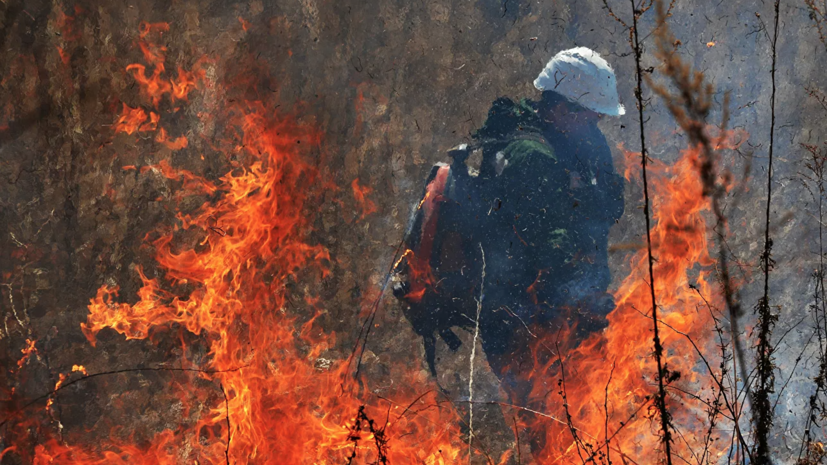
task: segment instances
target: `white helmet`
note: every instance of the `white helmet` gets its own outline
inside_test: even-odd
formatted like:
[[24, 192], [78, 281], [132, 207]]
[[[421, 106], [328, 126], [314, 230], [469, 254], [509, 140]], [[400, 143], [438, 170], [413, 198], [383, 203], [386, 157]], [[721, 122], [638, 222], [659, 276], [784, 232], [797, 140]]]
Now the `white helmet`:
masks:
[[592, 111], [613, 116], [619, 116], [625, 114], [625, 108], [620, 104], [617, 91], [615, 74], [610, 65], [597, 53], [587, 47], [578, 47], [557, 53], [549, 62], [534, 82], [535, 87], [542, 91], [554, 91]]

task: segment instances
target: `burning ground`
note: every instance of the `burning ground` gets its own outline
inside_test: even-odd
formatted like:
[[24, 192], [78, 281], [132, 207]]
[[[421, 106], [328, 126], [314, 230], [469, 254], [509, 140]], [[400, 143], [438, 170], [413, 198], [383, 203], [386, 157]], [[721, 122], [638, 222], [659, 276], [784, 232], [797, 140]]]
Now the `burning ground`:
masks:
[[[111, 5], [92, 2], [8, 2], [3, 4], [0, 155], [3, 180], [1, 256], [4, 369], [2, 455], [3, 463], [450, 463], [656, 462], [662, 454], [652, 401], [656, 380], [646, 299], [648, 295], [638, 161], [634, 119], [601, 123], [630, 179], [625, 216], [612, 232], [614, 289], [618, 304], [606, 333], [558, 357], [550, 333], [538, 336], [532, 399], [553, 406], [538, 412], [509, 404], [481, 355], [470, 360], [474, 334], [460, 334], [464, 346], [457, 354], [439, 346], [440, 379], [430, 379], [420, 346], [394, 301], [378, 301], [405, 226], [431, 164], [478, 125], [495, 96], [530, 96], [530, 78], [554, 50], [585, 43], [610, 57], [618, 72], [622, 99], [632, 108], [634, 67], [625, 33], [599, 2], [471, 4], [314, 1], [293, 3], [231, 2]], [[721, 371], [716, 324], [726, 323], [712, 233], [714, 220], [697, 171], [699, 156], [658, 101], [647, 106], [656, 287], [663, 318], [662, 336], [668, 368], [682, 377], [671, 381], [668, 402], [675, 430], [674, 453], [692, 464], [733, 460], [737, 433], [722, 404], [743, 405], [743, 394], [725, 400], [709, 374]], [[809, 312], [817, 255], [819, 191], [802, 142], [818, 148], [822, 100], [811, 56], [826, 53], [805, 4], [782, 8], [789, 37], [779, 44], [778, 145], [772, 228], [775, 241], [771, 301], [781, 318], [776, 332], [777, 404], [772, 450], [779, 461], [795, 461], [803, 442], [808, 398], [815, 388], [818, 346]], [[686, 43], [678, 46], [722, 90], [732, 90], [732, 136], [721, 142], [722, 165], [735, 174], [727, 201], [727, 246], [734, 280], [747, 309], [758, 299], [768, 121], [770, 7], [744, 2], [702, 7], [685, 2], [674, 7], [673, 29]], [[525, 425], [542, 423], [544, 438], [526, 438]], [[750, 342], [753, 317], [744, 317], [743, 339]], [[721, 410], [713, 427], [708, 420], [714, 404]], [[472, 365], [475, 385], [473, 399], [467, 389]], [[653, 55], [644, 54], [644, 67], [658, 65]], [[640, 26], [652, 28], [652, 14]]]

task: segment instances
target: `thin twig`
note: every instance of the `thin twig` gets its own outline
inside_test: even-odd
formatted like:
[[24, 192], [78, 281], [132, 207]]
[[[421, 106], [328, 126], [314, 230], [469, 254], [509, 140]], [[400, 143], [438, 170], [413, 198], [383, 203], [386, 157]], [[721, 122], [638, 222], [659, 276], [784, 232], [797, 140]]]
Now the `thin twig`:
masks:
[[[818, 146], [802, 144], [811, 156], [811, 160], [804, 161], [805, 167], [812, 172], [813, 179], [806, 175], [801, 176], [815, 184], [815, 190], [811, 189], [804, 183], [813, 198], [818, 201], [819, 247], [819, 268], [813, 273], [814, 282], [813, 303], [810, 307], [814, 321], [819, 347], [818, 355], [819, 365], [818, 374], [814, 377], [815, 391], [809, 396], [808, 411], [804, 428], [804, 435], [797, 459], [797, 463], [817, 463], [811, 459], [814, 451], [812, 428], [818, 421], [817, 412], [824, 413], [824, 404], [819, 402], [820, 393], [825, 391], [827, 382], [827, 301], [824, 289], [824, 220], [825, 166], [827, 159]], [[802, 460], [802, 454], [806, 451], [806, 460]]]
[[[353, 379], [358, 381], [360, 373], [363, 358], [371, 329], [386, 289], [391, 280], [393, 272], [395, 268], [400, 251], [405, 242], [404, 236], [398, 244], [392, 257], [391, 264], [387, 272], [379, 292], [371, 307], [371, 312], [365, 320], [360, 328], [357, 338], [347, 362], [349, 367], [352, 362], [357, 352], [359, 353], [353, 375]], [[343, 379], [340, 388], [344, 391], [345, 380]]]
[[471, 403], [469, 406], [469, 435], [468, 439], [469, 455], [470, 462], [472, 455], [472, 445], [474, 436], [473, 423], [473, 401], [474, 363], [476, 354], [477, 342], [479, 335], [479, 321], [482, 308], [482, 301], [484, 294], [484, 286], [486, 269], [485, 256], [484, 250], [481, 243], [479, 244], [482, 260], [482, 266], [480, 288], [479, 298], [477, 300], [477, 306], [475, 322], [475, 330], [473, 340], [472, 349], [470, 357], [469, 376], [469, 400]]
[[[560, 378], [557, 385], [561, 388], [558, 392], [562, 399], [564, 411], [566, 418], [566, 424], [568, 427], [576, 446], [577, 452], [582, 464], [587, 463], [581, 452], [581, 447], [586, 451], [590, 450], [583, 442], [578, 435], [577, 430], [574, 426], [572, 417], [569, 410], [565, 378], [565, 368], [560, 353], [558, 341], [555, 341], [555, 348], [557, 349], [558, 357], [558, 361], [560, 368]], [[590, 457], [590, 461], [594, 460]]]
[[227, 431], [227, 441], [225, 451], [225, 456], [227, 465], [230, 465], [230, 458], [229, 453], [231, 442], [232, 434], [230, 418], [229, 403], [228, 397], [225, 389], [224, 388], [223, 384], [219, 383], [225, 402], [226, 413]]
[[[648, 154], [645, 135], [644, 105], [642, 93], [642, 67], [641, 63], [642, 51], [638, 28], [639, 16], [643, 13], [635, 6], [635, 0], [630, 0], [633, 14], [633, 25], [632, 32], [634, 41], [633, 48], [635, 57], [637, 86], [635, 90], [638, 110], [641, 147], [641, 155], [642, 177], [644, 196], [644, 212], [647, 243], [649, 282], [652, 310], [654, 352], [657, 368], [658, 391], [654, 401], [660, 417], [661, 438], [664, 448], [667, 465], [672, 465], [671, 432], [670, 416], [666, 404], [666, 392], [664, 386], [664, 377], [669, 376], [663, 361], [663, 349], [659, 335], [656, 294], [655, 295], [654, 264], [651, 234], [650, 203], [647, 170], [647, 160]], [[663, 7], [658, 3], [659, 10]]]
[[774, 391], [775, 377], [774, 354], [775, 348], [771, 342], [772, 331], [778, 317], [773, 313], [769, 304], [769, 276], [773, 263], [771, 252], [773, 243], [770, 234], [770, 221], [772, 192], [773, 154], [775, 123], [776, 73], [777, 45], [780, 10], [780, 0], [776, 0], [774, 5], [775, 17], [774, 34], [772, 44], [772, 63], [771, 74], [772, 88], [770, 102], [771, 118], [770, 137], [768, 155], [767, 192], [764, 244], [761, 260], [764, 276], [763, 295], [756, 306], [758, 333], [758, 343], [756, 349], [756, 364], [758, 371], [758, 385], [752, 400], [752, 415], [755, 432], [755, 453], [756, 465], [770, 465], [769, 435], [773, 424], [773, 412], [769, 397]]
[[516, 414], [513, 418], [515, 437], [516, 442], [517, 460], [517, 465], [522, 465], [521, 454], [520, 446], [519, 431], [517, 427], [517, 423]]
[[248, 364], [237, 368], [222, 370], [208, 370], [188, 368], [155, 367], [143, 368], [134, 368], [115, 370], [96, 373], [78, 378], [63, 384], [47, 393], [33, 399], [14, 412], [0, 423], [0, 428], [7, 423], [15, 416], [35, 404], [50, 397], [60, 391], [82, 381], [86, 381], [98, 377], [125, 373], [129, 373], [149, 371], [170, 371], [195, 372], [209, 374], [225, 373], [238, 371], [249, 366]]
[[[733, 420], [735, 424], [735, 428], [739, 442], [742, 446], [748, 449], [747, 443], [740, 430], [737, 419], [737, 404], [733, 405], [729, 400], [726, 395], [722, 380], [718, 379], [707, 359], [691, 337], [687, 333], [683, 332], [661, 320], [661, 324], [678, 334], [684, 336], [693, 347], [696, 353], [704, 364], [713, 380], [714, 380], [723, 396], [725, 404], [732, 415]], [[649, 316], [639, 312], [647, 318], [652, 318]]]
[[[609, 423], [608, 400], [608, 392], [609, 388], [613, 375], [616, 364], [614, 359], [612, 363], [609, 376], [604, 390], [605, 393], [604, 398], [605, 424], [604, 427], [604, 438], [607, 445], [609, 445], [608, 431]], [[611, 465], [610, 453], [610, 449], [608, 446], [606, 454], [607, 458], [607, 463]]]

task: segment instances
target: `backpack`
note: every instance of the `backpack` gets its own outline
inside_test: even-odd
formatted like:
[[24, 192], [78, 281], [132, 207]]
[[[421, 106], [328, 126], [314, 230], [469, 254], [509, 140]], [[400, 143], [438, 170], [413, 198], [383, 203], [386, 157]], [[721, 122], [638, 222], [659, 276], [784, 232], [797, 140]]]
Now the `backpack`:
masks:
[[456, 351], [462, 342], [450, 328], [455, 327], [468, 328], [476, 309], [469, 304], [474, 298], [458, 298], [476, 295], [478, 283], [468, 277], [476, 275], [479, 264], [471, 243], [465, 240], [463, 228], [467, 219], [461, 202], [468, 192], [470, 178], [465, 170], [465, 176], [458, 175], [457, 167], [438, 162], [430, 172], [420, 200], [413, 210], [404, 240], [405, 251], [395, 267], [394, 295], [406, 304], [403, 311], [416, 333], [423, 337], [426, 360], [432, 374], [436, 377], [435, 360], [435, 347], [437, 334], [444, 340], [451, 350]]

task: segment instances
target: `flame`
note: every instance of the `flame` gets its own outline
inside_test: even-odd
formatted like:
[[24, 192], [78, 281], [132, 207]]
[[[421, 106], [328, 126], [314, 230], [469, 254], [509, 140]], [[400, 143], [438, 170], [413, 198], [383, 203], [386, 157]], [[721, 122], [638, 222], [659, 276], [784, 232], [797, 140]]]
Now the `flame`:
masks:
[[[150, 102], [157, 109], [164, 95], [169, 94], [170, 102], [188, 101], [190, 93], [199, 87], [205, 79], [206, 73], [200, 66], [209, 60], [204, 56], [197, 61], [192, 71], [179, 66], [176, 79], [168, 79], [164, 76], [166, 47], [155, 43], [149, 38], [152, 33], [162, 34], [169, 31], [169, 25], [165, 23], [141, 23], [140, 38], [138, 42], [145, 59], [154, 69], [152, 76], [146, 75], [147, 65], [134, 63], [127, 66], [125, 70], [133, 72], [133, 76], [140, 87], [142, 97]], [[174, 151], [188, 147], [189, 142], [186, 136], [170, 137], [165, 128], [159, 126], [160, 114], [150, 110], [147, 123], [147, 112], [141, 108], [132, 108], [124, 103], [122, 113], [115, 126], [115, 133], [123, 132], [131, 135], [137, 131], [144, 132], [157, 131], [155, 141]]]
[[413, 254], [413, 251], [409, 249], [406, 249], [396, 262], [394, 264], [392, 268], [394, 271], [397, 270], [402, 263], [404, 259], [405, 259], [412, 254]]
[[429, 262], [429, 256], [422, 253], [416, 255], [411, 249], [406, 249], [393, 268], [396, 270], [401, 263], [405, 258], [407, 265], [407, 272], [411, 288], [404, 298], [411, 302], [420, 302], [429, 288], [433, 289], [437, 281]]
[[69, 65], [71, 58], [70, 54], [65, 51], [64, 48], [60, 47], [61, 46], [56, 46], [56, 48], [60, 57], [61, 61], [64, 65]]
[[238, 17], [238, 21], [241, 23], [242, 29], [246, 32], [248, 31], [251, 26], [250, 23], [243, 18], [242, 17]]
[[153, 105], [157, 108], [160, 101], [164, 94], [171, 92], [172, 87], [169, 81], [161, 77], [165, 70], [162, 62], [156, 65], [151, 77], [146, 75], [146, 66], [141, 64], [132, 64], [126, 67], [126, 71], [132, 71], [134, 78], [141, 88], [141, 92], [152, 100]]
[[[326, 312], [321, 300], [298, 289], [295, 283], [326, 276], [331, 259], [326, 248], [309, 242], [315, 204], [327, 184], [313, 160], [313, 151], [320, 147], [322, 136], [317, 128], [299, 123], [297, 115], [278, 115], [270, 103], [237, 99], [220, 113], [229, 137], [212, 144], [222, 158], [235, 160], [227, 173], [213, 181], [164, 161], [139, 169], [141, 175], [158, 174], [180, 185], [174, 200], [181, 201], [193, 196], [208, 196], [196, 210], [178, 214], [175, 227], [161, 227], [144, 240], [155, 249], [156, 272], [151, 274], [139, 266], [134, 269], [142, 284], [135, 297], [120, 302], [119, 286], [104, 284], [90, 300], [88, 318], [80, 327], [93, 347], [101, 330], [110, 329], [128, 339], [144, 339], [175, 324], [195, 335], [209, 347], [207, 360], [198, 365], [184, 357], [179, 362], [213, 387], [199, 394], [204, 409], [188, 411], [192, 418], [175, 431], [163, 430], [139, 447], [113, 433], [109, 443], [101, 445], [72, 444], [67, 438], [46, 438], [32, 452], [14, 450], [28, 463], [119, 464], [228, 463], [278, 463], [305, 464], [374, 463], [384, 456], [391, 463], [451, 464], [467, 453], [453, 409], [442, 404], [439, 391], [417, 370], [409, 370], [407, 362], [391, 369], [390, 378], [396, 381], [392, 391], [374, 391], [353, 380], [347, 358], [336, 357], [336, 334], [323, 332], [316, 321]], [[151, 43], [148, 37], [169, 31], [168, 25], [142, 23], [139, 44], [146, 61], [156, 69], [148, 78], [145, 65], [129, 65], [141, 87], [142, 102], [158, 107], [165, 47]], [[115, 132], [135, 133], [146, 119], [146, 111], [125, 106]], [[186, 137], [170, 141], [163, 127], [158, 126], [156, 139], [186, 148]], [[362, 195], [363, 211], [369, 210], [368, 189], [353, 184], [355, 196]], [[168, 394], [182, 401], [189, 399], [190, 386]], [[68, 375], [61, 374], [56, 388], [63, 386]], [[84, 367], [76, 364], [72, 371], [87, 374]], [[422, 363], [413, 356], [409, 363]]]
[[362, 213], [360, 219], [364, 219], [368, 215], [377, 211], [376, 204], [371, 200], [367, 196], [373, 192], [372, 188], [368, 186], [359, 186], [359, 181], [357, 177], [351, 184], [354, 197]]
[[139, 129], [140, 132], [147, 132], [154, 131], [157, 129], [160, 116], [154, 112], [150, 112], [149, 117], [149, 121], [141, 125]]
[[155, 66], [163, 65], [167, 48], [166, 46], [158, 44], [153, 40], [149, 39], [150, 35], [157, 35], [160, 39], [165, 32], [169, 32], [170, 28], [168, 23], [155, 23], [141, 22], [139, 26], [139, 36], [138, 45], [144, 57], [145, 61]]
[[206, 73], [201, 67], [206, 58], [201, 58], [190, 71], [178, 66], [176, 79], [168, 79], [164, 76], [166, 71], [165, 62], [166, 47], [155, 43], [150, 37], [154, 33], [160, 36], [165, 32], [169, 32], [169, 25], [165, 23], [141, 23], [141, 32], [138, 42], [147, 63], [154, 68], [150, 75], [147, 75], [147, 65], [136, 63], [127, 66], [126, 70], [131, 72], [134, 78], [140, 87], [142, 96], [150, 100], [156, 109], [164, 96], [169, 93], [171, 102], [182, 101], [187, 101], [189, 94], [199, 86], [200, 82], [205, 79]]
[[205, 75], [204, 71], [200, 69], [193, 71], [188, 71], [181, 67], [178, 67], [177, 79], [171, 81], [172, 93], [172, 101], [179, 100], [187, 101], [189, 93], [196, 89], [198, 86], [200, 81], [204, 79]]
[[88, 376], [88, 373], [86, 369], [83, 365], [73, 365], [72, 368], [72, 372], [81, 372], [84, 376]]
[[[56, 383], [54, 389], [54, 390], [58, 390], [63, 384], [68, 377], [66, 374], [60, 373], [59, 375], [59, 379]], [[47, 403], [47, 408], [51, 405], [51, 401], [48, 405]]]
[[27, 338], [25, 342], [25, 347], [21, 351], [23, 357], [17, 361], [18, 368], [22, 368], [26, 364], [28, 360], [32, 355], [32, 354], [37, 355], [37, 350], [35, 346], [35, 340], [29, 339]]
[[157, 135], [155, 140], [160, 143], [161, 143], [171, 150], [179, 150], [188, 147], [188, 139], [184, 136], [180, 136], [177, 138], [170, 140], [169, 136], [164, 128], [160, 128]]
[[418, 204], [417, 206], [417, 210], [421, 209], [423, 205], [429, 198], [431, 194], [431, 192], [430, 191], [426, 191], [426, 192], [422, 199]]
[[[206, 446], [195, 437], [186, 446], [205, 463], [223, 463], [225, 459], [226, 415], [230, 411], [233, 462], [250, 463], [262, 458], [280, 456], [285, 463], [338, 462], [353, 451], [353, 416], [362, 401], [338, 397], [348, 364], [333, 361], [323, 373], [316, 367], [321, 355], [335, 341], [313, 327], [314, 315], [307, 322], [283, 311], [288, 302], [283, 283], [294, 275], [312, 270], [323, 272], [329, 258], [326, 250], [303, 242], [309, 219], [303, 211], [319, 175], [295, 148], [295, 135], [318, 142], [318, 134], [291, 122], [270, 120], [263, 105], [252, 102], [234, 122], [245, 131], [241, 142], [251, 162], [241, 173], [224, 175], [214, 188], [224, 196], [193, 215], [181, 215], [182, 228], [203, 231], [203, 253], [193, 249], [175, 250], [172, 233], [164, 234], [152, 242], [167, 282], [187, 282], [199, 289], [185, 298], [165, 289], [161, 281], [137, 270], [143, 283], [136, 304], [116, 303], [118, 287], [102, 286], [89, 305], [90, 314], [82, 329], [93, 345], [100, 330], [110, 327], [128, 339], [148, 338], [153, 328], [176, 323], [209, 340], [213, 370], [229, 370], [213, 376], [226, 389], [227, 405], [217, 405], [199, 422], [198, 430], [217, 431], [215, 440]], [[433, 448], [445, 438], [438, 430], [435, 436], [410, 450], [400, 447], [389, 452], [403, 457], [415, 452], [424, 458], [450, 450], [450, 444]], [[191, 173], [162, 164], [157, 167], [163, 175], [201, 187], [213, 184]], [[359, 454], [372, 454], [374, 437], [368, 434], [357, 436], [365, 446], [358, 446]], [[417, 417], [386, 425], [403, 431], [418, 421]], [[371, 408], [371, 418], [379, 418], [381, 409]], [[227, 234], [210, 234], [218, 226]], [[298, 335], [292, 330], [296, 324], [302, 328]], [[309, 352], [299, 349], [303, 345], [310, 347]]]
[[[566, 422], [548, 422], [545, 418], [526, 417], [526, 425], [535, 431], [543, 450], [535, 457], [543, 463], [578, 461], [577, 453], [605, 457], [608, 438], [608, 453], [636, 463], [658, 463], [661, 445], [656, 424], [646, 420], [656, 383], [652, 344], [651, 298], [648, 282], [648, 256], [646, 248], [636, 251], [631, 261], [633, 269], [614, 293], [616, 309], [608, 315], [609, 326], [604, 332], [592, 335], [576, 349], [564, 351], [561, 360], [564, 372], [560, 373], [557, 354], [549, 355], [548, 351], [560, 334], [545, 335], [534, 350], [535, 370], [526, 377], [532, 382], [531, 403], [557, 418], [566, 418], [565, 405], [581, 443], [576, 442]], [[692, 450], [703, 450], [707, 421], [705, 403], [682, 392], [697, 393], [698, 399], [710, 396], [713, 385], [686, 335], [690, 337], [706, 355], [712, 367], [721, 362], [708, 354], [716, 354], [712, 315], [720, 294], [710, 280], [715, 261], [710, 255], [707, 237], [710, 227], [707, 221], [710, 206], [698, 174], [700, 148], [692, 147], [682, 151], [678, 160], [672, 166], [654, 159], [649, 164], [650, 196], [653, 207], [652, 247], [655, 258], [654, 273], [662, 342], [665, 348], [665, 362], [670, 370], [683, 375], [669, 387], [667, 402], [675, 424], [684, 436], [673, 444], [675, 453], [689, 458]], [[623, 150], [627, 158], [627, 177], [637, 178], [640, 154]], [[711, 454], [727, 450], [728, 434], [722, 429], [715, 431]], [[746, 139], [744, 132], [733, 131], [724, 139], [723, 148], [734, 148]], [[564, 376], [566, 382], [549, 392], [550, 379], [559, 380]], [[564, 341], [573, 329], [562, 335]]]
[[130, 135], [138, 131], [142, 124], [147, 118], [146, 112], [140, 108], [132, 108], [124, 103], [122, 112], [115, 126], [115, 133], [122, 132]]
[[717, 44], [716, 43], [715, 41], [710, 41], [706, 43], [706, 46], [709, 48], [713, 47]]

